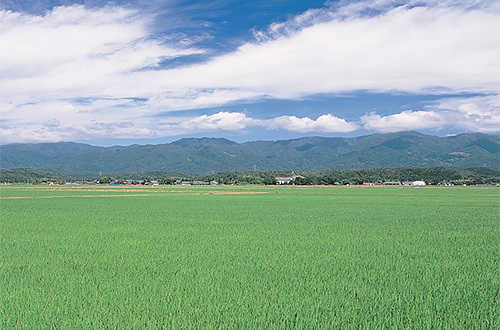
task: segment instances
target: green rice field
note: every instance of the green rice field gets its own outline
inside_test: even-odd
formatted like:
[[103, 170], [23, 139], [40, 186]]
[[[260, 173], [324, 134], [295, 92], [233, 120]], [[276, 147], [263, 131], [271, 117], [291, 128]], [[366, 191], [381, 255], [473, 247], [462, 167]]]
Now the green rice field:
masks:
[[0, 194], [0, 329], [99, 329], [158, 328], [181, 329], [330, 329], [334, 328], [463, 329], [498, 329], [500, 301], [500, 190], [496, 187], [286, 187], [267, 186], [180, 187], [43, 186], [1, 186]]

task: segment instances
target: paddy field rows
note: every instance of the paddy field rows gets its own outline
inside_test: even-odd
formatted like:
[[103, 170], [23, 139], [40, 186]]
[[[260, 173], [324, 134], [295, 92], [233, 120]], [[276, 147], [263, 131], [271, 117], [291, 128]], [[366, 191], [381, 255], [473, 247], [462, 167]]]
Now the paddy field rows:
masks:
[[500, 190], [495, 187], [427, 187], [418, 189], [407, 187], [273, 187], [254, 186], [190, 187], [2, 186], [0, 190], [0, 328], [266, 328], [402, 328], [497, 329], [500, 298], [499, 257]]

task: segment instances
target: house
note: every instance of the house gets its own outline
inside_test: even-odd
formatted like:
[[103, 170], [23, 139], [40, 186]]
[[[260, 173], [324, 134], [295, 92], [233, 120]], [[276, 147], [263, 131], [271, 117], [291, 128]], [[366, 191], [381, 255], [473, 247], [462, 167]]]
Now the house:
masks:
[[405, 186], [425, 186], [426, 184], [426, 182], [424, 181], [406, 181], [402, 183]]
[[295, 180], [296, 176], [292, 177], [277, 177], [275, 178], [276, 184], [280, 185], [283, 184], [289, 184], [293, 182]]
[[209, 185], [210, 183], [206, 181], [193, 181], [193, 184], [196, 185]]
[[142, 185], [147, 184], [145, 180], [125, 180], [124, 183], [126, 185], [134, 185], [138, 184]]
[[384, 185], [401, 185], [401, 182], [397, 181], [387, 181], [382, 184]]
[[454, 184], [450, 182], [442, 182], [437, 184], [439, 186], [454, 186]]
[[416, 186], [425, 186], [426, 184], [426, 182], [421, 180], [419, 181], [413, 181], [413, 184], [411, 185]]
[[181, 183], [179, 184], [184, 185], [191, 185], [191, 182], [189, 181], [181, 181]]

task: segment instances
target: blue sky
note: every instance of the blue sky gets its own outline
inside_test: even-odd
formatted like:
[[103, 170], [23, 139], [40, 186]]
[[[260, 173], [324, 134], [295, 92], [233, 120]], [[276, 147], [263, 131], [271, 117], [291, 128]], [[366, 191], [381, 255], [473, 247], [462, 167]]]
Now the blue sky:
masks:
[[467, 132], [500, 133], [500, 35], [491, 31], [500, 31], [500, 6], [497, 1], [460, 0], [452, 1], [425, 0], [421, 1], [378, 0], [336, 1], [175, 1], [36, 1], [3, 0], [0, 4], [0, 114], [0, 143], [30, 142], [75, 141], [100, 145], [162, 143], [190, 136], [224, 137], [236, 141], [287, 139], [303, 136], [350, 136], [411, 130], [442, 136]]

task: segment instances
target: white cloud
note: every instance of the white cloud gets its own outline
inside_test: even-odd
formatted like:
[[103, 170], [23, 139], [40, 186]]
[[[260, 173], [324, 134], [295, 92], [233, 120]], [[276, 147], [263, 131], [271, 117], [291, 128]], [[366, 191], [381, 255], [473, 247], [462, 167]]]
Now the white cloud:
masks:
[[213, 106], [217, 106], [241, 100], [250, 100], [255, 99], [262, 95], [256, 92], [243, 90], [225, 89], [216, 89], [200, 90], [193, 89], [189, 90], [185, 90], [165, 93], [161, 95], [156, 95], [149, 98], [146, 104], [153, 109], [176, 110], [181, 110], [203, 108]]
[[192, 118], [182, 118], [182, 122], [166, 124], [161, 127], [171, 131], [182, 131], [184, 134], [193, 131], [202, 131], [223, 129], [224, 130], [241, 130], [250, 127], [263, 127], [267, 129], [278, 130], [279, 129], [298, 132], [351, 132], [358, 128], [357, 124], [348, 122], [343, 119], [334, 116], [330, 114], [320, 116], [315, 120], [308, 117], [285, 116], [281, 116], [269, 119], [258, 119], [250, 117], [242, 113], [234, 112], [219, 112], [210, 116], [204, 115]]
[[0, 73], [1, 92], [2, 98], [29, 100], [103, 96], [103, 88], [132, 72], [142, 69], [153, 69], [164, 59], [203, 52], [197, 49], [169, 46], [153, 38], [148, 26], [150, 18], [141, 16], [135, 11], [118, 7], [106, 7], [98, 9], [91, 9], [76, 5], [69, 7], [57, 7], [43, 16], [33, 16], [6, 11], [0, 11], [0, 45], [2, 49]]
[[240, 131], [248, 127], [262, 127], [273, 130], [285, 130], [297, 132], [350, 132], [358, 129], [358, 124], [347, 122], [330, 114], [320, 116], [315, 120], [308, 117], [299, 118], [295, 116], [281, 116], [269, 119], [259, 119], [250, 117], [243, 113], [235, 112], [219, 112], [212, 115], [206, 115], [190, 118], [179, 118], [177, 123], [174, 118], [168, 118], [163, 121], [174, 121], [161, 126], [163, 134], [176, 135], [198, 132], [220, 130]]
[[446, 123], [445, 118], [439, 113], [432, 111], [414, 111], [409, 110], [399, 113], [386, 116], [381, 116], [375, 113], [372, 113], [361, 117], [361, 122], [363, 123], [363, 127], [368, 130], [374, 130], [384, 132], [393, 132], [409, 130], [413, 130], [435, 128], [442, 128]]
[[427, 110], [416, 111], [408, 110], [400, 113], [384, 116], [374, 113], [360, 117], [364, 128], [368, 130], [374, 130], [384, 132], [392, 132], [408, 130], [429, 129], [442, 129], [446, 127], [473, 132], [478, 132], [491, 133], [500, 132], [500, 94], [483, 96], [446, 98], [431, 103], [424, 108]]
[[[263, 98], [297, 99], [320, 93], [339, 93], [360, 90], [383, 92], [435, 93], [452, 92], [497, 93], [500, 88], [500, 34], [490, 31], [500, 31], [500, 6], [497, 2], [465, 0], [455, 1], [409, 1], [400, 7], [398, 0], [333, 2], [329, 8], [310, 10], [286, 22], [273, 24], [265, 31], [254, 31], [261, 41], [244, 44], [233, 52], [215, 58], [205, 63], [163, 70], [158, 65], [163, 59], [204, 52], [200, 49], [186, 48], [182, 43], [164, 44], [155, 37], [150, 26], [154, 18], [141, 15], [138, 11], [114, 6], [92, 9], [83, 6], [57, 7], [41, 17], [0, 10], [0, 109], [3, 125], [11, 130], [27, 131], [23, 136], [2, 132], [2, 141], [20, 142], [28, 139], [68, 139], [72, 133], [61, 133], [62, 128], [75, 127], [75, 131], [89, 136], [102, 134], [94, 129], [97, 123], [110, 123], [103, 134], [160, 135], [170, 133], [158, 129], [154, 116], [171, 110], [194, 109], [218, 106], [233, 102]], [[365, 129], [386, 131], [443, 127], [445, 119], [453, 121], [455, 127], [470, 130], [493, 131], [498, 122], [498, 111], [487, 108], [443, 103], [441, 108], [410, 111], [388, 116], [372, 114], [362, 118]], [[251, 118], [240, 121], [235, 117], [228, 121], [210, 116], [198, 119], [198, 123], [187, 121], [183, 125], [208, 129], [233, 129], [233, 125], [247, 125], [259, 123], [270, 129], [281, 128], [295, 131], [344, 132], [355, 130], [357, 126], [331, 114], [314, 119], [285, 116], [264, 121]], [[60, 126], [43, 126], [52, 133], [28, 133], [53, 119], [60, 121]], [[119, 128], [122, 122], [135, 123], [127, 128]], [[183, 130], [182, 126], [169, 127], [172, 131]]]
[[258, 121], [261, 125], [269, 129], [283, 129], [291, 131], [300, 132], [350, 132], [358, 129], [358, 124], [347, 122], [343, 119], [335, 117], [331, 114], [327, 114], [318, 117], [316, 120], [306, 117], [299, 118], [295, 116], [282, 116], [267, 120]]
[[240, 130], [245, 128], [248, 121], [248, 119], [245, 114], [241, 113], [231, 112], [220, 112], [209, 116], [204, 115], [187, 120], [175, 125], [171, 125], [171, 127], [179, 129], [183, 131], [205, 131], [222, 129], [225, 130]]
[[[206, 90], [214, 90], [213, 97], [217, 98], [217, 90], [228, 91], [240, 99], [250, 95], [295, 98], [310, 94], [359, 90], [419, 92], [433, 88], [442, 88], [457, 91], [493, 91], [499, 86], [500, 60], [498, 56], [500, 40], [499, 34], [483, 32], [500, 30], [500, 11], [493, 5], [486, 9], [466, 10], [452, 6], [409, 7], [405, 6], [388, 9], [378, 15], [339, 19], [324, 14], [324, 10], [307, 12], [298, 19], [294, 33], [279, 33], [279, 28], [270, 28], [276, 31], [271, 40], [259, 43], [247, 43], [232, 53], [218, 57], [205, 64], [168, 70], [134, 70], [154, 66], [163, 58], [195, 53], [200, 50], [167, 47], [149, 39], [148, 20], [132, 11], [113, 7], [91, 10], [81, 6], [60, 7], [43, 17], [22, 15], [4, 11], [0, 44], [8, 50], [3, 67], [9, 68], [9, 74], [4, 74], [2, 92], [7, 98], [23, 93], [33, 94], [54, 93], [68, 98], [86, 96], [166, 98], [171, 94], [188, 96], [194, 108], [215, 103], [206, 95]], [[23, 71], [25, 79], [8, 77]], [[356, 5], [368, 6], [364, 1]], [[319, 15], [319, 21], [312, 19]]]
[[[16, 125], [15, 127], [7, 125], [0, 126], [0, 134], [4, 143], [16, 142], [21, 140], [35, 142], [45, 141], [82, 140], [94, 138], [125, 138], [129, 137], [142, 138], [149, 138], [165, 136], [172, 136], [221, 130], [232, 131], [241, 131], [250, 127], [261, 127], [274, 130], [285, 130], [299, 132], [349, 132], [358, 128], [357, 124], [348, 122], [331, 114], [323, 115], [314, 120], [308, 117], [284, 116], [264, 120], [250, 117], [243, 113], [222, 111], [211, 115], [203, 115], [195, 117], [166, 117], [152, 121], [148, 121], [138, 116], [132, 120], [123, 120], [117, 121], [116, 118], [107, 117], [105, 121], [95, 121], [88, 113], [77, 108], [71, 111], [81, 120], [76, 124], [68, 117], [61, 116], [51, 118], [39, 124], [35, 121], [28, 123]], [[57, 116], [56, 112], [52, 113]]]
[[428, 92], [432, 93], [473, 91], [478, 92], [491, 92], [499, 89], [500, 59], [500, 35], [483, 32], [500, 30], [500, 16], [498, 10], [464, 10], [454, 7], [417, 7], [411, 8], [403, 6], [392, 9], [375, 16], [350, 18], [341, 20], [335, 19], [314, 24], [301, 29], [294, 33], [268, 38], [265, 42], [245, 44], [233, 53], [218, 57], [207, 63], [185, 68], [155, 72], [153, 76], [148, 71], [134, 75], [134, 81], [141, 81], [141, 85], [171, 91], [182, 87], [189, 90], [192, 96], [203, 95], [204, 101], [191, 96], [191, 103], [201, 106], [211, 104], [204, 90], [208, 89], [229, 91], [235, 95], [249, 93], [262, 97], [297, 98], [312, 94], [364, 90], [387, 92], [398, 90], [414, 93]]
[[404, 1], [398, 0], [342, 0], [338, 1], [329, 1], [328, 3], [334, 16], [338, 18], [346, 18], [357, 17], [372, 16], [398, 6], [407, 8], [420, 7], [451, 8], [455, 8], [467, 10], [498, 8], [498, 2], [494, 0], [408, 0]]
[[483, 132], [485, 133], [500, 132], [500, 93], [495, 95], [461, 98], [450, 98], [437, 101], [427, 107], [437, 109], [446, 114], [448, 118], [448, 122], [458, 129], [463, 129], [474, 132]]
[[2, 143], [15, 143], [20, 141], [29, 142], [51, 142], [101, 138], [153, 138], [157, 136], [156, 133], [149, 128], [143, 127], [136, 127], [134, 123], [125, 121], [109, 122], [99, 122], [95, 121], [76, 124], [61, 123], [58, 119], [53, 119], [42, 124], [33, 124], [21, 125], [13, 127], [9, 126], [0, 126], [0, 133], [2, 137]]

